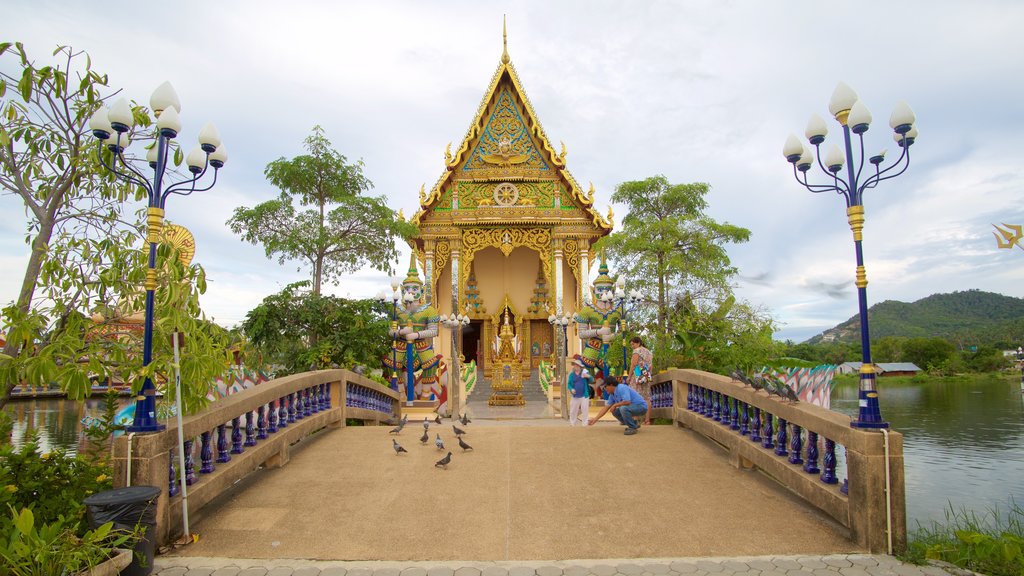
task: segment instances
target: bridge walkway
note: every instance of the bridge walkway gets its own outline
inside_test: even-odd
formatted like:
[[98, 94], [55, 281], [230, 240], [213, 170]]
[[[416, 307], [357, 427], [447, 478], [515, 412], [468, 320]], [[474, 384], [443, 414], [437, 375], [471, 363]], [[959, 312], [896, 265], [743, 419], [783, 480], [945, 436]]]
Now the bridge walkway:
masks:
[[[294, 446], [287, 467], [258, 470], [205, 508], [192, 525], [200, 541], [160, 557], [159, 563], [207, 557], [259, 560], [434, 562], [501, 562], [615, 558], [655, 558], [847, 555], [860, 551], [844, 528], [756, 470], [735, 468], [715, 443], [687, 429], [667, 425], [644, 427], [636, 436], [624, 436], [618, 424], [604, 421], [591, 428], [571, 428], [560, 419], [502, 421], [478, 418], [468, 425], [465, 440], [475, 449], [465, 453], [457, 447], [449, 419], [430, 429], [430, 442], [420, 446], [421, 425], [412, 422], [397, 438], [409, 453], [395, 456], [387, 427], [357, 426], [326, 430]], [[441, 456], [432, 443], [437, 432], [454, 453], [447, 470], [433, 466]]]

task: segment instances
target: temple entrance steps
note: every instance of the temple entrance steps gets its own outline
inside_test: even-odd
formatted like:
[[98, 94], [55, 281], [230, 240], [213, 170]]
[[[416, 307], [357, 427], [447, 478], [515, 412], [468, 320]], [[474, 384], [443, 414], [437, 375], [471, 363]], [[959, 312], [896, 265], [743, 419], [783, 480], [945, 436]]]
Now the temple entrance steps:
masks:
[[[530, 372], [529, 377], [523, 381], [522, 396], [526, 402], [536, 402], [547, 403], [547, 394], [540, 385], [539, 378], [539, 371], [533, 368]], [[467, 400], [472, 402], [479, 401], [485, 401], [491, 396], [492, 392], [491, 384], [492, 380], [483, 376], [483, 372], [481, 369], [478, 373], [477, 383]]]

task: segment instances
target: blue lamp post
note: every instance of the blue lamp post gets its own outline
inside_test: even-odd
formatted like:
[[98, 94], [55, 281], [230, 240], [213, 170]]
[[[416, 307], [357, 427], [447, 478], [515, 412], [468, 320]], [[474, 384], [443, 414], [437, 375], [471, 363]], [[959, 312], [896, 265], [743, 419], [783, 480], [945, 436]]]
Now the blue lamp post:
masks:
[[[867, 131], [872, 120], [870, 112], [848, 85], [840, 82], [833, 94], [829, 104], [830, 112], [842, 126], [844, 150], [834, 143], [822, 160], [821, 147], [827, 134], [826, 122], [816, 113], [811, 116], [805, 132], [807, 139], [815, 148], [814, 153], [793, 134], [787, 138], [783, 151], [787, 161], [792, 164], [796, 180], [813, 193], [834, 192], [843, 196], [846, 202], [848, 219], [854, 238], [862, 349], [862, 364], [860, 374], [858, 418], [850, 423], [853, 428], [886, 428], [890, 425], [881, 418], [875, 374], [871, 361], [866, 290], [867, 281], [862, 248], [862, 232], [865, 218], [862, 199], [864, 191], [877, 186], [879, 182], [899, 176], [908, 168], [910, 161], [909, 149], [917, 137], [914, 114], [906, 103], [898, 103], [889, 119], [894, 139], [901, 150], [900, 157], [886, 168], [881, 167], [885, 159], [885, 150], [867, 159], [871, 167], [866, 168], [863, 135]], [[815, 162], [832, 182], [824, 184], [810, 184], [807, 173]], [[847, 168], [845, 178], [841, 175], [845, 163]], [[855, 154], [854, 139], [859, 154]]]
[[614, 296], [616, 305], [619, 309], [620, 315], [620, 328], [619, 332], [622, 337], [622, 345], [623, 361], [622, 376], [624, 381], [628, 376], [628, 356], [629, 346], [626, 337], [626, 325], [627, 313], [631, 311], [634, 305], [641, 300], [641, 296], [639, 292], [634, 290], [627, 294], [625, 290], [625, 284], [624, 279], [620, 277], [617, 281]]
[[[215, 184], [218, 172], [228, 158], [214, 125], [208, 123], [199, 133], [199, 144], [186, 156], [186, 166], [193, 177], [173, 183], [165, 182], [166, 171], [171, 157], [171, 142], [181, 130], [179, 98], [170, 83], [165, 82], [155, 90], [149, 103], [157, 118], [157, 129], [153, 137], [155, 141], [146, 156], [149, 167], [153, 170], [152, 176], [148, 177], [125, 159], [124, 152], [129, 144], [134, 122], [133, 111], [125, 99], [119, 99], [108, 109], [102, 105], [92, 116], [89, 123], [92, 133], [98, 140], [97, 157], [104, 167], [122, 180], [145, 189], [148, 196], [147, 227], [148, 267], [145, 285], [146, 290], [143, 353], [143, 368], [152, 362], [152, 353], [157, 246], [161, 240], [166, 199], [172, 194], [186, 195], [211, 189]], [[136, 399], [134, 421], [126, 430], [133, 432], [153, 432], [165, 428], [156, 420], [156, 389], [148, 373]], [[213, 166], [213, 179], [204, 187], [196, 187], [209, 168]], [[103, 153], [105, 147], [110, 153], [109, 164]]]

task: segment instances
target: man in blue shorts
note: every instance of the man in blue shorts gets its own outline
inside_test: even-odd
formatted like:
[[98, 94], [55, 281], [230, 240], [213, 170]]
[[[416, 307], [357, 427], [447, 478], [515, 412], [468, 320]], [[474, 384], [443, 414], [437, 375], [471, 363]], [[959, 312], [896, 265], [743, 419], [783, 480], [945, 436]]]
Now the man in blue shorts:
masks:
[[622, 424], [626, 425], [625, 435], [635, 435], [641, 424], [636, 422], [635, 418], [644, 415], [648, 409], [648, 405], [641, 395], [624, 383], [620, 383], [616, 377], [610, 375], [604, 381], [603, 386], [607, 396], [606, 404], [596, 417], [590, 419], [588, 424], [593, 425], [610, 410], [615, 418]]

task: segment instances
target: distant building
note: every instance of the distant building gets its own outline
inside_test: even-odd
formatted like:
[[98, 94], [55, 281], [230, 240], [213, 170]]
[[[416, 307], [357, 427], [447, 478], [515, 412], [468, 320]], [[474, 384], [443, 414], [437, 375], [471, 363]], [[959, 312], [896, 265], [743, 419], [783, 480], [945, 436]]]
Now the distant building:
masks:
[[[898, 363], [875, 363], [876, 368], [881, 376], [914, 376], [922, 370], [911, 362], [902, 362]], [[862, 365], [862, 362], [846, 362], [838, 366], [837, 371], [841, 374], [852, 374], [859, 373]]]

